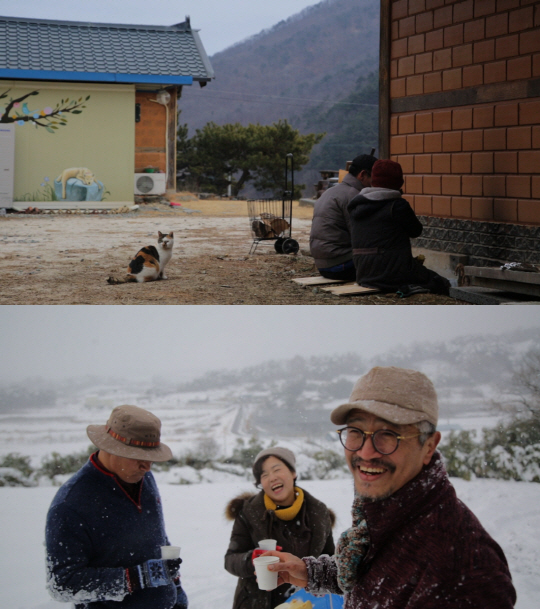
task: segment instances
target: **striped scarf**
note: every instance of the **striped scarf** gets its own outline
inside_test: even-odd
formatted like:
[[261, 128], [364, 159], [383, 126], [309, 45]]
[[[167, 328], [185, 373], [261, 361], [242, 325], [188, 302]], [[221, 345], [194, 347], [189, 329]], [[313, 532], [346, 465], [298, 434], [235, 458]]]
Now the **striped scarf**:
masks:
[[362, 501], [359, 497], [355, 497], [352, 508], [352, 520], [353, 526], [342, 533], [336, 547], [335, 559], [337, 567], [337, 581], [340, 588], [344, 593], [351, 591], [357, 579], [357, 575], [358, 569], [370, 545], [369, 533], [362, 507]]

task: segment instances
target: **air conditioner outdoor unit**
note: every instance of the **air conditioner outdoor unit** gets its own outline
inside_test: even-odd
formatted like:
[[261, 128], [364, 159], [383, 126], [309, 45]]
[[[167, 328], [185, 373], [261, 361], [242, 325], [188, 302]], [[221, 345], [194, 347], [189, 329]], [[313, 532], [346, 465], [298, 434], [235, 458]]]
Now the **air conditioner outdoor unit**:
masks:
[[134, 176], [134, 192], [138, 195], [158, 195], [165, 194], [166, 190], [166, 173], [136, 173]]

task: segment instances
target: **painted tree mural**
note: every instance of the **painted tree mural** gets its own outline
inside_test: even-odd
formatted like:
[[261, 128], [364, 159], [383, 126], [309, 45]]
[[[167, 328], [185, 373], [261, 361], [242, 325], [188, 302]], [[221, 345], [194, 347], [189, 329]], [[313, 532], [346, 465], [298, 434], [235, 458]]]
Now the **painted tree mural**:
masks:
[[[90, 94], [86, 98], [72, 99], [67, 98], [62, 100], [53, 108], [49, 106], [39, 109], [30, 109], [29, 105], [31, 96], [39, 95], [39, 91], [33, 91], [18, 98], [14, 99], [10, 97], [0, 117], [0, 123], [15, 123], [21, 125], [28, 123], [33, 124], [36, 128], [41, 127], [45, 128], [49, 133], [53, 133], [61, 127], [67, 125], [67, 119], [65, 113], [78, 114], [82, 113], [82, 109], [87, 107], [83, 104], [90, 99]], [[0, 94], [0, 100], [8, 98], [9, 89]]]

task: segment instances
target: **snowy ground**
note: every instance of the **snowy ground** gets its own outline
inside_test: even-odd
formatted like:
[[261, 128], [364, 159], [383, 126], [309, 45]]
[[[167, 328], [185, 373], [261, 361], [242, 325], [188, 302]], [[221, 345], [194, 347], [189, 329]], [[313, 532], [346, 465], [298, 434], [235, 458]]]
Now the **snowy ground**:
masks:
[[[254, 489], [247, 481], [192, 485], [169, 485], [162, 480], [160, 484], [170, 542], [182, 546], [182, 578], [192, 609], [226, 609], [231, 606], [236, 579], [223, 570], [223, 557], [228, 544], [231, 526], [222, 515], [227, 501], [242, 491]], [[466, 481], [453, 480], [460, 498], [473, 510], [487, 530], [502, 546], [508, 559], [518, 595], [517, 609], [537, 609], [540, 596], [540, 547], [537, 540], [540, 527], [540, 484], [489, 480]], [[46, 512], [57, 489], [53, 487], [0, 488], [0, 546], [3, 550], [0, 565], [0, 606], [9, 609], [55, 609], [66, 605], [49, 600], [45, 587], [43, 538]], [[326, 481], [306, 481], [301, 485], [336, 511], [338, 518], [334, 531], [335, 537], [349, 525], [352, 485], [349, 479]]]

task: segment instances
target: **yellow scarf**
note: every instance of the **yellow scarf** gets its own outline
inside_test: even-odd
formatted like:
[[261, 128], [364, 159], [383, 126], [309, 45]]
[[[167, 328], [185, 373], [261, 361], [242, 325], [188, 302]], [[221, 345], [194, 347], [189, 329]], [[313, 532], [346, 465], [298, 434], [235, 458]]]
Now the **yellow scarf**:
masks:
[[266, 509], [275, 511], [275, 514], [279, 519], [287, 521], [294, 519], [301, 509], [304, 499], [304, 493], [302, 489], [295, 486], [294, 489], [296, 494], [296, 498], [293, 504], [287, 508], [276, 510], [277, 506], [265, 493], [264, 496], [264, 502]]

